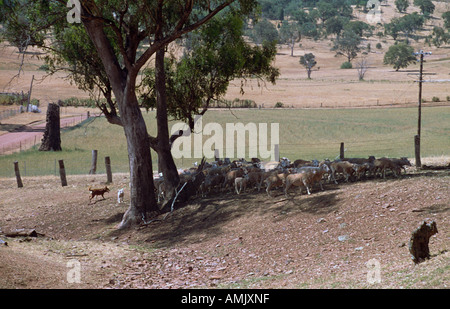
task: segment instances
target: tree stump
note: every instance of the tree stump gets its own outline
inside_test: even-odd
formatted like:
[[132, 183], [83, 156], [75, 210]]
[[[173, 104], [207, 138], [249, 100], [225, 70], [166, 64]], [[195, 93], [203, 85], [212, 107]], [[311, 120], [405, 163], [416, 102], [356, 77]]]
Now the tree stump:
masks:
[[60, 110], [59, 105], [54, 103], [49, 103], [46, 118], [46, 126], [41, 146], [40, 145], [39, 151], [61, 151], [60, 126]]
[[413, 231], [410, 241], [409, 245], [409, 249], [413, 262], [417, 264], [425, 260], [430, 258], [429, 241], [430, 237], [438, 233], [438, 232], [435, 220], [428, 224], [425, 220], [417, 229]]

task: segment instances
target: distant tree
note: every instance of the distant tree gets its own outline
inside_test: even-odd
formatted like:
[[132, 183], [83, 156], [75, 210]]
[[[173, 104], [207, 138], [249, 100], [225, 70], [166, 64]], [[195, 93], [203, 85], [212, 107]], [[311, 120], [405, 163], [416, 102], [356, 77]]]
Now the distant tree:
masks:
[[347, 57], [348, 60], [351, 64], [351, 60], [355, 58], [360, 50], [361, 37], [352, 31], [344, 31], [342, 35], [334, 41], [334, 46], [332, 49], [339, 55], [343, 55]]
[[323, 26], [327, 20], [337, 15], [338, 14], [336, 9], [331, 2], [323, 0], [320, 0], [317, 4], [317, 16], [321, 19]]
[[400, 25], [399, 18], [393, 18], [390, 23], [386, 23], [385, 26], [385, 34], [388, 35], [392, 36], [393, 40], [397, 40], [400, 30]]
[[346, 23], [344, 27], [344, 30], [348, 30], [352, 31], [361, 37], [366, 36], [364, 37], [368, 37], [372, 35], [372, 30], [370, 25], [362, 21], [351, 21], [347, 23]]
[[409, 6], [409, 0], [395, 0], [395, 5], [397, 9], [400, 13], [405, 13], [407, 9]]
[[445, 32], [445, 30], [444, 28], [435, 26], [433, 29], [432, 36], [432, 42], [435, 46], [439, 48], [440, 46], [444, 45], [448, 42], [450, 42], [450, 34]]
[[259, 44], [259, 45], [266, 41], [269, 42], [279, 41], [278, 32], [276, 28], [270, 21], [266, 19], [262, 19], [254, 25], [253, 29], [250, 33], [250, 37], [255, 44]]
[[442, 15], [443, 21], [444, 19], [444, 24], [445, 28], [450, 29], [450, 11], [446, 11], [448, 12], [444, 12]]
[[278, 43], [286, 44], [290, 47], [291, 51], [291, 56], [293, 56], [293, 54], [295, 43], [300, 41], [301, 37], [301, 33], [297, 23], [292, 23], [288, 21], [283, 21], [283, 22], [279, 30], [279, 38]]
[[304, 66], [306, 69], [308, 77], [308, 79], [311, 79], [311, 73], [313, 68], [317, 63], [316, 58], [315, 60], [315, 55], [311, 53], [308, 53], [303, 56], [300, 57], [300, 64]]
[[423, 27], [425, 21], [423, 16], [419, 15], [416, 11], [415, 13], [405, 15], [401, 17], [392, 19], [391, 22], [385, 25], [385, 32], [393, 37], [394, 40], [397, 40], [398, 36], [401, 31], [405, 35], [407, 42], [411, 35], [415, 34], [416, 31]]
[[364, 80], [364, 77], [369, 67], [369, 63], [366, 57], [362, 57], [361, 59], [356, 62], [356, 67], [358, 74], [359, 80], [362, 81]]
[[301, 37], [306, 36], [314, 39], [318, 39], [320, 36], [320, 32], [313, 14], [308, 13], [302, 10], [298, 10], [294, 12], [293, 12], [291, 16], [291, 19], [296, 22], [297, 26], [298, 29]]
[[338, 37], [339, 37], [344, 28], [344, 27], [348, 22], [348, 18], [343, 17], [339, 16], [334, 16], [326, 21], [324, 26], [327, 34], [334, 34]]
[[433, 14], [435, 9], [435, 5], [433, 4], [431, 0], [414, 0], [414, 5], [420, 8], [422, 14], [427, 16]]
[[406, 68], [410, 64], [415, 62], [416, 58], [413, 53], [414, 53], [414, 48], [404, 43], [400, 43], [398, 44], [392, 45], [386, 53], [384, 57], [384, 64], [389, 65], [393, 65], [393, 67], [397, 72], [401, 68]]

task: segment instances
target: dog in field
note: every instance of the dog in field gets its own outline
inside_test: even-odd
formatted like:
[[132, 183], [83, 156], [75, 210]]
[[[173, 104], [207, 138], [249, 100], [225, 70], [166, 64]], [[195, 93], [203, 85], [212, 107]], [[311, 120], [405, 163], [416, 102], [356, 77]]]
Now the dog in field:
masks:
[[118, 190], [118, 192], [117, 196], [118, 200], [117, 200], [119, 204], [122, 203], [123, 203], [124, 193], [124, 188], [122, 188]]
[[104, 196], [105, 193], [110, 191], [108, 187], [106, 186], [103, 188], [93, 188], [89, 187], [90, 195], [90, 202], [94, 197], [99, 196], [101, 195], [103, 199], [105, 199]]

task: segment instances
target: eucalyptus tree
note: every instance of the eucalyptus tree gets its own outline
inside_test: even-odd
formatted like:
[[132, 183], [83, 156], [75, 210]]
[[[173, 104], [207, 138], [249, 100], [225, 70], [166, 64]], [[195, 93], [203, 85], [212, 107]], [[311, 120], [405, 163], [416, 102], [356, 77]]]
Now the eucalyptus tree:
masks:
[[[76, 76], [89, 87], [100, 83], [104, 94], [112, 97], [102, 108], [109, 122], [122, 126], [126, 137], [130, 171], [130, 205], [123, 218], [119, 228], [126, 228], [145, 220], [148, 212], [158, 211], [154, 190], [151, 152], [149, 147], [154, 147], [166, 159], [168, 171], [174, 171], [174, 165], [170, 153], [170, 137], [168, 132], [164, 80], [157, 80], [156, 91], [159, 100], [157, 114], [158, 132], [156, 138], [149, 135], [140, 107], [136, 91], [138, 77], [152, 56], [156, 56], [156, 75], [164, 77], [164, 48], [170, 43], [209, 22], [213, 17], [226, 8], [231, 6], [243, 14], [248, 14], [256, 8], [257, 0], [169, 0], [147, 1], [142, 0], [128, 1], [106, 0], [73, 0], [69, 2], [75, 9], [75, 15], [79, 15], [82, 28], [69, 23], [68, 15], [67, 1], [63, 0], [4, 0], [2, 11], [6, 12], [6, 19], [1, 22], [6, 26], [8, 21], [16, 19], [20, 30], [27, 26], [31, 44], [51, 50], [58, 54], [60, 49], [67, 47], [64, 40], [55, 41], [51, 39], [54, 32], [63, 35], [72, 31], [85, 31], [87, 39], [75, 44], [76, 48], [90, 50], [80, 56], [87, 58], [85, 62], [92, 61], [99, 75], [93, 78], [87, 75], [92, 74], [91, 66], [85, 73], [77, 71]], [[43, 35], [49, 39], [36, 42], [32, 39]], [[54, 61], [71, 60], [66, 54]], [[26, 18], [19, 19], [20, 14]]]

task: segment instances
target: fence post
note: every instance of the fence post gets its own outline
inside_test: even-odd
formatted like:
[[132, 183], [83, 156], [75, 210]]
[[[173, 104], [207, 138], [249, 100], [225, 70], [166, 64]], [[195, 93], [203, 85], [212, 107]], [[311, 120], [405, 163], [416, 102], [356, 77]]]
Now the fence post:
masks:
[[345, 156], [344, 155], [345, 150], [344, 149], [344, 142], [341, 142], [340, 149], [340, 158], [341, 160], [344, 159]]
[[23, 185], [20, 174], [18, 163], [18, 161], [15, 161], [14, 164], [14, 168], [17, 182], [18, 188], [24, 187], [23, 186]]
[[112, 183], [112, 179], [111, 164], [110, 157], [108, 156], [106, 157], [105, 158], [105, 164], [107, 176], [107, 183]]
[[63, 160], [59, 160], [59, 168], [61, 183], [63, 187], [66, 186], [67, 186], [66, 174]]
[[92, 150], [92, 158], [91, 167], [89, 173], [91, 175], [96, 174], [97, 157], [97, 150]]

